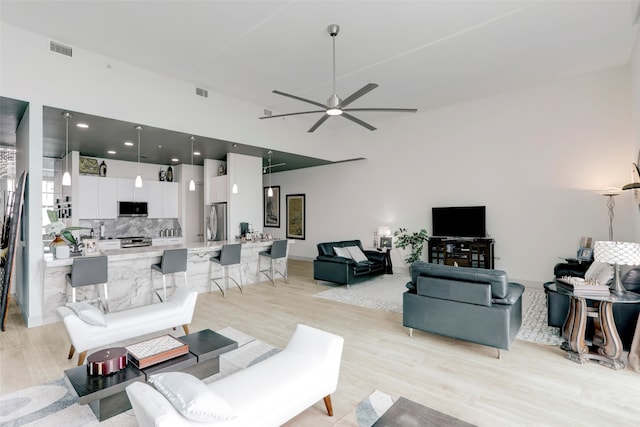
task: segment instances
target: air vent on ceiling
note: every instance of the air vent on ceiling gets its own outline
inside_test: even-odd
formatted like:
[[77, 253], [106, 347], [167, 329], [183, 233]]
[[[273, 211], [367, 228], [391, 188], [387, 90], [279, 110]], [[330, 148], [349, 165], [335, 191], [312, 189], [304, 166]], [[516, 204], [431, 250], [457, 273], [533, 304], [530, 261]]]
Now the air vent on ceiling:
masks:
[[68, 46], [52, 41], [50, 41], [50, 51], [72, 57], [72, 47]]
[[202, 96], [206, 98], [207, 96], [208, 98], [208, 91], [204, 89], [200, 88], [196, 88], [196, 95]]

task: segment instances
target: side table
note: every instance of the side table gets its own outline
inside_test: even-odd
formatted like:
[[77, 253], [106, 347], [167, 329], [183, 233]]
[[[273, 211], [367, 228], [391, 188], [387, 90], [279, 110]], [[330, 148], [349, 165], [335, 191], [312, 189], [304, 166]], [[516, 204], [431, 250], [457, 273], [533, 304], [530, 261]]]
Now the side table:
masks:
[[385, 248], [387, 249], [378, 249], [378, 251], [382, 252], [384, 255], [384, 260], [385, 274], [393, 274], [393, 269], [390, 255], [391, 253], [391, 249], [389, 248]]
[[[625, 364], [622, 357], [623, 351], [623, 346], [614, 321], [613, 312], [613, 305], [620, 303], [640, 303], [640, 295], [632, 292], [625, 292], [621, 294], [612, 294], [601, 296], [588, 296], [576, 295], [570, 290], [558, 286], [554, 283], [549, 286], [550, 290], [568, 295], [570, 299], [569, 311], [562, 329], [563, 336], [566, 340], [560, 348], [568, 352], [567, 357], [571, 360], [581, 364], [586, 363], [590, 360], [597, 360], [600, 364], [616, 370], [624, 368]], [[586, 330], [587, 317], [594, 317], [595, 332], [592, 341], [593, 349], [589, 347], [585, 336]], [[595, 301], [595, 306], [591, 307], [587, 304], [587, 300]]]

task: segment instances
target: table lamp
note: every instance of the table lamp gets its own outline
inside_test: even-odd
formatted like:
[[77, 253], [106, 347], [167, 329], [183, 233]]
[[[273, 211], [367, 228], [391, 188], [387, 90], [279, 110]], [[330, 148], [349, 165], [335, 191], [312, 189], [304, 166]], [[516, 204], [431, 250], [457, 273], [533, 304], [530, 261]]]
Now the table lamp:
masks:
[[384, 247], [382, 238], [387, 238], [391, 236], [391, 231], [389, 226], [379, 226], [377, 232], [377, 239], [376, 246], [380, 248]]
[[611, 264], [614, 268], [614, 277], [610, 287], [610, 291], [615, 294], [620, 294], [626, 291], [620, 280], [620, 265], [640, 265], [640, 243], [607, 241], [596, 241], [594, 247], [594, 261]]

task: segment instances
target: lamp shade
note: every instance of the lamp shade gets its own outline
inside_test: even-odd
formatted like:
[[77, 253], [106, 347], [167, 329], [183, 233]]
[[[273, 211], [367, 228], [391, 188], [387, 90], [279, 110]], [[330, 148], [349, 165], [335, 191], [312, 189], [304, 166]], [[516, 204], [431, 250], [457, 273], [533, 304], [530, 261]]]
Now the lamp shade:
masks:
[[379, 226], [377, 231], [378, 237], [392, 236], [391, 235], [391, 231], [389, 226]]
[[596, 241], [594, 247], [594, 260], [597, 262], [620, 265], [640, 265], [640, 243], [607, 241]]

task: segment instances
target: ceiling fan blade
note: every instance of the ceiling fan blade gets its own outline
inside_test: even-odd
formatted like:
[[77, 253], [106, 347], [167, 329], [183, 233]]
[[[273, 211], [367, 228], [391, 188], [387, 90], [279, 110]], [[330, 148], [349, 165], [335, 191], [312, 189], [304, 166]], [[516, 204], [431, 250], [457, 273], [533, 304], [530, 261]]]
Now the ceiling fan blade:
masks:
[[276, 94], [294, 99], [315, 105], [325, 109], [325, 110], [329, 108], [327, 105], [311, 100], [294, 95], [283, 92], [276, 90], [271, 91]]
[[361, 120], [347, 113], [343, 112], [341, 116], [350, 120], [372, 131], [376, 130], [376, 128]]
[[316, 110], [314, 111], [308, 111], [302, 112], [290, 113], [275, 115], [259, 117], [259, 119], [267, 119], [281, 117], [297, 115], [309, 114], [314, 113], [324, 113], [327, 111], [325, 110]]
[[363, 87], [352, 94], [342, 101], [339, 108], [343, 108], [359, 98], [374, 89], [378, 87], [378, 84], [374, 83], [369, 83]]
[[330, 117], [328, 114], [324, 114], [308, 131], [309, 133], [313, 132]]
[[402, 112], [413, 113], [417, 112], [417, 109], [392, 108], [349, 108], [342, 111], [368, 111], [389, 112]]

